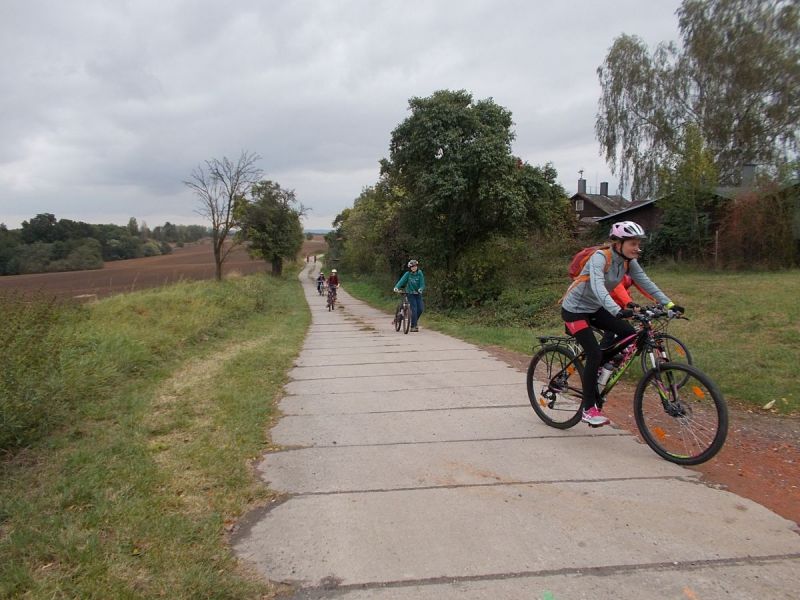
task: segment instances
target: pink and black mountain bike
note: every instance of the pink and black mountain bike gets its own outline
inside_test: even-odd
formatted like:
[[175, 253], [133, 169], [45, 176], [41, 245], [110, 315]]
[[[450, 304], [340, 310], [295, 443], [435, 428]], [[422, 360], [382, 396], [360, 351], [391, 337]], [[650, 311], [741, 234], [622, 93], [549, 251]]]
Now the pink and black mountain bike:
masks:
[[[728, 426], [728, 411], [723, 395], [711, 378], [693, 365], [672, 361], [663, 336], [653, 327], [652, 322], [671, 315], [661, 307], [651, 307], [632, 317], [641, 325], [637, 332], [616, 342], [603, 352], [602, 364], [611, 363], [616, 367], [599, 393], [603, 399], [607, 396], [638, 355], [647, 368], [638, 383], [633, 400], [635, 420], [644, 441], [660, 456], [676, 464], [691, 465], [703, 463], [717, 454], [725, 442]], [[573, 427], [582, 420], [584, 352], [573, 336], [542, 336], [527, 371], [527, 390], [533, 410], [549, 426], [561, 429]]]

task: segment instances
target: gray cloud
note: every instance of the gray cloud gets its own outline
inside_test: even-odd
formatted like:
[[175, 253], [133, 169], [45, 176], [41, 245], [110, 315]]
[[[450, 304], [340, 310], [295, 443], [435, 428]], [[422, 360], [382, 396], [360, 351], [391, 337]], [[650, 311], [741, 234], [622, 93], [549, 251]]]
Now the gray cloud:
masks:
[[599, 89], [595, 72], [614, 38], [622, 32], [635, 33], [651, 44], [676, 37], [675, 0], [648, 5], [646, 12], [638, 0], [599, 3], [575, 0], [556, 3], [474, 0], [447, 2], [400, 1], [288, 2], [249, 0], [226, 4], [205, 0], [188, 2], [82, 0], [78, 2], [8, 0], [0, 8], [0, 198], [0, 220], [13, 227], [41, 211], [94, 222], [126, 222], [129, 215], [156, 225], [164, 221], [200, 222], [193, 197], [181, 183], [195, 166], [210, 157], [236, 157], [242, 149], [260, 153], [265, 176], [295, 190], [299, 199], [313, 209], [307, 224], [316, 227], [325, 226], [378, 176], [378, 160], [387, 154], [391, 130], [407, 116], [407, 99], [444, 88], [469, 90], [477, 98], [491, 97], [514, 113], [516, 135], [514, 151], [533, 164], [553, 162], [565, 187], [574, 191], [578, 168], [585, 168], [587, 179], [613, 180], [599, 155], [593, 127]]

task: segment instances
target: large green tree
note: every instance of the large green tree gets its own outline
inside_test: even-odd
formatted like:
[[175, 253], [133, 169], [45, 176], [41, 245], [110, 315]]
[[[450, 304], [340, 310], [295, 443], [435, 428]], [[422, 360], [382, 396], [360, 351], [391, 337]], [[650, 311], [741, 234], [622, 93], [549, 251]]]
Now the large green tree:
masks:
[[341, 251], [333, 258], [340, 258], [347, 269], [363, 273], [380, 272], [394, 272], [402, 267], [407, 260], [409, 253], [418, 252], [413, 222], [409, 230], [400, 226], [399, 216], [404, 198], [403, 191], [392, 187], [387, 177], [383, 177], [374, 186], [366, 187], [355, 201], [352, 208], [346, 209], [339, 214], [335, 222], [335, 241], [341, 241]]
[[796, 157], [800, 138], [800, 2], [796, 0], [684, 0], [677, 12], [682, 44], [662, 43], [651, 54], [642, 40], [632, 35], [622, 35], [615, 40], [598, 72], [602, 91], [596, 123], [596, 131], [602, 152], [623, 186], [631, 183], [634, 197], [649, 196], [658, 189], [660, 166], [681, 152], [681, 142], [688, 126], [696, 125], [712, 157], [722, 184], [737, 185], [742, 165], [749, 163], [764, 165], [776, 170]]
[[511, 143], [514, 137], [511, 112], [489, 99], [474, 102], [469, 92], [441, 90], [426, 98], [413, 97], [409, 102], [411, 115], [392, 131], [389, 160], [382, 160], [382, 172], [395, 187], [404, 190], [401, 219], [403, 229], [414, 234], [430, 260], [440, 260], [447, 269], [452, 268], [456, 257], [466, 248], [485, 239], [493, 233], [511, 230], [524, 220], [526, 213], [526, 195], [517, 175], [518, 161], [511, 153]]
[[303, 228], [300, 220], [306, 209], [297, 201], [294, 191], [284, 189], [275, 181], [262, 181], [253, 185], [251, 198], [241, 204], [237, 211], [237, 218], [241, 225], [240, 238], [249, 242], [248, 248], [251, 255], [261, 258], [271, 263], [273, 275], [278, 276], [282, 274], [284, 259], [295, 259], [303, 243]]

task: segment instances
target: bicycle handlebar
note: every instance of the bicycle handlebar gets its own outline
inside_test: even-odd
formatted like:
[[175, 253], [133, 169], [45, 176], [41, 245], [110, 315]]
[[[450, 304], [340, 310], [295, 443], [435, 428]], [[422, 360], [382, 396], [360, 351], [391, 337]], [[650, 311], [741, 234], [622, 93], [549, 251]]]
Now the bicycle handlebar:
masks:
[[639, 312], [634, 312], [632, 318], [641, 322], [649, 322], [654, 319], [667, 318], [668, 320], [677, 319], [690, 320], [686, 317], [682, 313], [671, 309], [666, 309], [661, 305], [653, 305], [651, 306], [642, 307]]

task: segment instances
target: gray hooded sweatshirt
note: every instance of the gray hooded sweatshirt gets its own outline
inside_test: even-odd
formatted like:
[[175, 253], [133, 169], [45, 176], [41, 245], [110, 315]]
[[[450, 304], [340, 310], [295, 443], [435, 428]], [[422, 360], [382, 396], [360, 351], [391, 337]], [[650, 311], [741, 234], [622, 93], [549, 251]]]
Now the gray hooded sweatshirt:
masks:
[[[588, 281], [576, 281], [569, 289], [562, 302], [562, 307], [569, 312], [578, 313], [593, 313], [603, 307], [614, 316], [621, 310], [609, 293], [621, 282], [625, 274], [625, 259], [612, 248], [611, 252], [612, 262], [608, 272], [604, 272], [606, 265], [606, 257], [603, 251], [599, 250], [593, 254], [583, 267], [580, 276], [589, 275]], [[628, 273], [636, 284], [662, 304], [668, 304], [670, 300], [647, 276], [637, 260], [633, 259], [629, 261]]]

